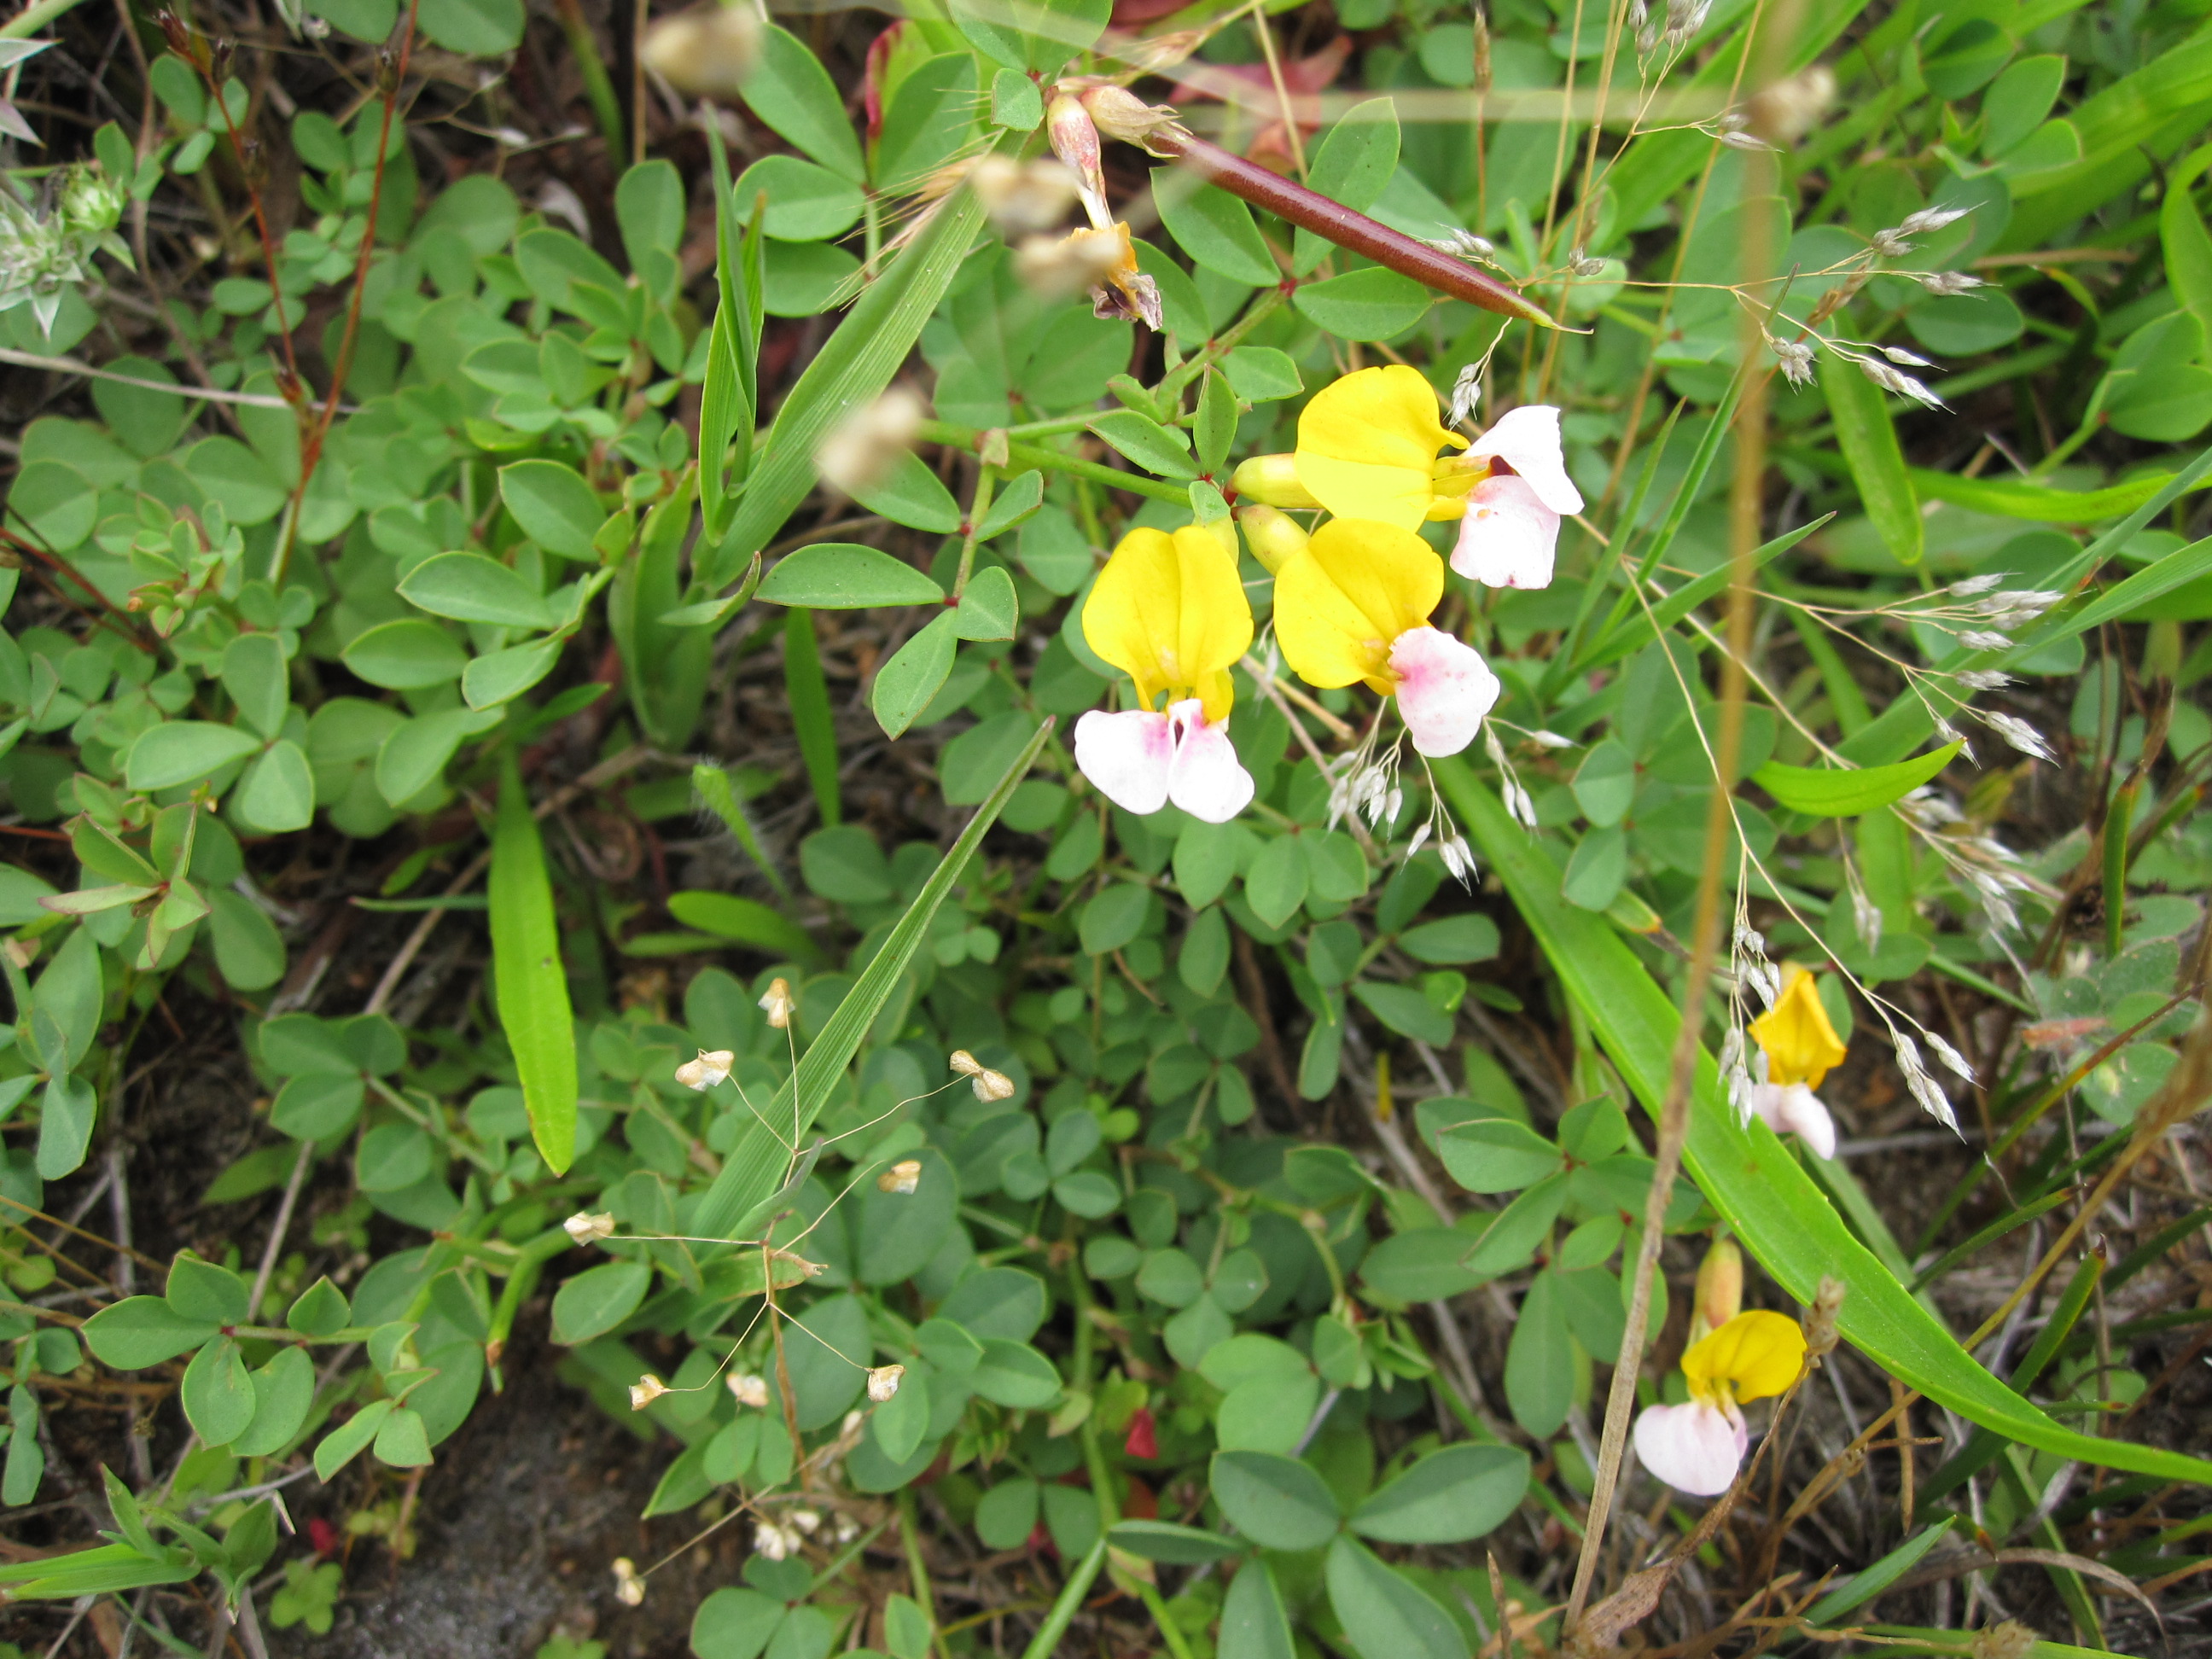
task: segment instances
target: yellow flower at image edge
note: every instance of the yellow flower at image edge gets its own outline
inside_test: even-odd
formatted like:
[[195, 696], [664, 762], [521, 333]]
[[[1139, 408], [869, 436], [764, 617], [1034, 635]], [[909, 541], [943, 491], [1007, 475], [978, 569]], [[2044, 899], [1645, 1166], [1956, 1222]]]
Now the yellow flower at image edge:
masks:
[[1455, 754], [1468, 746], [1501, 691], [1500, 683], [1475, 650], [1427, 623], [1443, 590], [1443, 561], [1416, 535], [1391, 525], [1364, 520], [1335, 519], [1322, 526], [1308, 545], [1285, 556], [1276, 573], [1273, 628], [1285, 661], [1309, 684], [1328, 690], [1361, 682], [1382, 696], [1395, 696], [1415, 749], [1428, 757]]
[[1638, 1419], [1633, 1437], [1638, 1458], [1655, 1476], [1678, 1490], [1697, 1496], [1713, 1496], [1729, 1489], [1748, 1446], [1748, 1432], [1738, 1407], [1741, 1402], [1782, 1394], [1802, 1370], [1807, 1344], [1798, 1323], [1784, 1316], [1766, 1310], [1739, 1314], [1688, 1348], [1680, 1364], [1692, 1398], [1686, 1404], [1649, 1407]]
[[1250, 802], [1255, 783], [1237, 758], [1225, 728], [1235, 694], [1228, 672], [1252, 644], [1253, 623], [1233, 552], [1213, 532], [1192, 525], [1172, 532], [1139, 527], [1123, 538], [1095, 582], [1080, 619], [1085, 641], [1100, 658], [1131, 676], [1139, 707], [1119, 713], [1089, 712], [1077, 723], [1074, 748], [1078, 767], [1115, 805], [1143, 815], [1170, 803], [1206, 822], [1226, 822]]

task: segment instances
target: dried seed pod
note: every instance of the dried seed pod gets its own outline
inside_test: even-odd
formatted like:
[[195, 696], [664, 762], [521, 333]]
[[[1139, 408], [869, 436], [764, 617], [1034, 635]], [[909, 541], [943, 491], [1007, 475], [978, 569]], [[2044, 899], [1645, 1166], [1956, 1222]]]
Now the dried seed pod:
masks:
[[781, 975], [773, 980], [768, 989], [758, 1000], [758, 1006], [767, 1012], [769, 1025], [778, 1030], [787, 1030], [795, 1008], [795, 999], [788, 981]]
[[733, 1050], [710, 1051], [698, 1050], [695, 1060], [680, 1064], [675, 1070], [676, 1080], [694, 1091], [702, 1091], [718, 1085], [728, 1076], [735, 1058]]
[[909, 1158], [899, 1161], [881, 1173], [877, 1179], [878, 1188], [884, 1193], [905, 1195], [917, 1191], [922, 1169], [920, 1160]]

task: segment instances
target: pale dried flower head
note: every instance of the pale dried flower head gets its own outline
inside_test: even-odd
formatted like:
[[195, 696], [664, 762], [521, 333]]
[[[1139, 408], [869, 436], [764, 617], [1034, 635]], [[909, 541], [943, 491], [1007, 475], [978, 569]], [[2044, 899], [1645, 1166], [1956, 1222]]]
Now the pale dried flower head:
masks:
[[2057, 756], [2037, 729], [2019, 717], [2000, 712], [1992, 712], [1984, 715], [1986, 721], [2000, 738], [2018, 751], [2047, 762], [2056, 762]]
[[1835, 95], [1837, 84], [1833, 72], [1825, 64], [1815, 64], [1768, 86], [1750, 99], [1746, 108], [1753, 131], [1778, 145], [1793, 144], [1814, 126]]
[[579, 1212], [563, 1222], [563, 1227], [576, 1246], [585, 1246], [611, 1237], [617, 1230], [616, 1219], [611, 1212]]
[[1968, 292], [1985, 285], [1984, 280], [1965, 272], [1953, 271], [1926, 273], [1918, 278], [1923, 289], [1930, 294], [1938, 296], [1951, 296]]
[[789, 1523], [803, 1534], [811, 1535], [819, 1528], [822, 1518], [818, 1512], [811, 1509], [801, 1507], [790, 1510], [787, 1518]]
[[1004, 1073], [986, 1066], [966, 1050], [954, 1050], [949, 1059], [950, 1066], [956, 1073], [969, 1078], [975, 1097], [980, 1101], [988, 1103], [1011, 1098], [1016, 1091], [1016, 1086], [1012, 1079]]
[[795, 1008], [795, 1000], [788, 981], [781, 976], [776, 976], [759, 1000], [758, 1006], [766, 1012], [769, 1024], [777, 1030], [787, 1029]]
[[635, 1411], [644, 1409], [669, 1391], [665, 1384], [656, 1376], [647, 1372], [636, 1382], [631, 1385], [629, 1390], [631, 1408]]
[[1025, 239], [1017, 250], [1014, 261], [1017, 277], [1031, 291], [1048, 300], [1065, 298], [1102, 286], [1122, 263], [1126, 246], [1120, 232], [1112, 227], [1076, 231], [1064, 237], [1037, 235]]
[[1011, 240], [1024, 235], [1046, 231], [1060, 224], [1078, 197], [1078, 178], [1063, 162], [1040, 158], [1024, 164], [993, 153], [975, 161], [968, 175], [982, 205], [1002, 236]]
[[641, 1605], [646, 1595], [645, 1584], [632, 1559], [626, 1557], [618, 1557], [612, 1565], [616, 1583], [616, 1597], [623, 1605], [634, 1607]]
[[765, 1379], [759, 1374], [744, 1371], [732, 1371], [727, 1377], [725, 1385], [740, 1406], [758, 1409], [765, 1409], [769, 1403], [769, 1391]]
[[757, 59], [760, 28], [757, 15], [748, 6], [711, 3], [685, 13], [657, 20], [647, 30], [641, 53], [645, 65], [688, 96], [735, 99]]
[[867, 1373], [866, 1391], [869, 1399], [874, 1403], [882, 1404], [892, 1399], [897, 1393], [906, 1369], [902, 1364], [895, 1364], [870, 1369]]
[[755, 1552], [770, 1561], [781, 1561], [799, 1550], [804, 1541], [795, 1529], [763, 1519], [756, 1527], [754, 1536]]
[[1969, 1650], [1972, 1659], [2027, 1659], [2039, 1644], [2038, 1635], [2031, 1627], [2008, 1619], [1972, 1634]]
[[676, 1080], [693, 1091], [703, 1091], [718, 1085], [727, 1078], [734, 1061], [734, 1051], [708, 1051], [698, 1050], [696, 1060], [681, 1063], [675, 1070]]
[[1847, 1292], [1844, 1282], [1832, 1275], [1823, 1275], [1804, 1325], [1808, 1354], [1814, 1357], [1824, 1356], [1836, 1346], [1838, 1340], [1838, 1319]]
[[921, 398], [908, 387], [895, 385], [868, 404], [846, 416], [826, 435], [815, 453], [816, 468], [825, 482], [849, 495], [880, 483], [910, 449], [926, 413]]
[[888, 1194], [910, 1195], [917, 1190], [923, 1167], [918, 1159], [908, 1158], [896, 1162], [876, 1178], [878, 1189]]

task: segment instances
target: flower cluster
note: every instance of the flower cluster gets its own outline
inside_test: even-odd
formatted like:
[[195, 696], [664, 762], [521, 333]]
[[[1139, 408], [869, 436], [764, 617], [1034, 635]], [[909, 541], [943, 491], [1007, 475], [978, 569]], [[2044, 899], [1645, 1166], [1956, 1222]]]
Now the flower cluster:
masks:
[[[1549, 585], [1560, 518], [1581, 511], [1583, 501], [1564, 468], [1558, 410], [1537, 405], [1511, 410], [1473, 443], [1439, 422], [1437, 395], [1417, 371], [1397, 364], [1348, 374], [1316, 394], [1299, 417], [1296, 453], [1249, 459], [1232, 478], [1246, 544], [1273, 578], [1273, 634], [1284, 661], [1307, 684], [1325, 690], [1361, 684], [1395, 702], [1414, 750], [1426, 757], [1457, 754], [1474, 741], [1503, 688], [1479, 653], [1430, 622], [1444, 596], [1443, 561], [1414, 532], [1424, 521], [1461, 521], [1451, 566], [1464, 577], [1492, 586], [1533, 588]], [[1234, 695], [1228, 671], [1252, 644], [1254, 621], [1237, 573], [1237, 527], [1225, 520], [1176, 530], [1135, 529], [1119, 545], [1096, 583], [1081, 618], [1085, 640], [1100, 657], [1130, 675], [1139, 707], [1119, 714], [1090, 713], [1077, 726], [1079, 767], [1116, 805], [1142, 814], [1171, 803], [1206, 822], [1225, 822], [1249, 805], [1254, 787], [1224, 729]], [[1310, 532], [1289, 513], [1319, 509], [1329, 515]]]
[[1743, 1279], [1741, 1251], [1731, 1240], [1715, 1243], [1698, 1274], [1688, 1349], [1680, 1363], [1690, 1398], [1683, 1403], [1655, 1405], [1642, 1412], [1632, 1434], [1638, 1456], [1652, 1474], [1680, 1492], [1710, 1497], [1725, 1492], [1735, 1480], [1748, 1444], [1748, 1430], [1738, 1407], [1743, 1402], [1781, 1394], [1796, 1382], [1804, 1366], [1808, 1344], [1798, 1322], [1779, 1313], [1741, 1310]]

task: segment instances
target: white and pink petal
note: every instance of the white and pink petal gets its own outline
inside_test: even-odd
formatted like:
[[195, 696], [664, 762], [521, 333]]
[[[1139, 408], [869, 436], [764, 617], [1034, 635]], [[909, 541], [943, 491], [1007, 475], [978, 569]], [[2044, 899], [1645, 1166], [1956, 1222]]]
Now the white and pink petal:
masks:
[[1703, 1400], [1676, 1405], [1659, 1405], [1646, 1408], [1638, 1418], [1633, 1436], [1638, 1458], [1656, 1478], [1675, 1489], [1696, 1496], [1717, 1496], [1731, 1486], [1747, 1445], [1747, 1434], [1740, 1414]]
[[1468, 579], [1492, 587], [1540, 589], [1548, 586], [1553, 577], [1560, 515], [1547, 506], [1523, 477], [1503, 473], [1485, 479], [1470, 490], [1451, 560], [1452, 568]]
[[1442, 757], [1459, 753], [1474, 740], [1483, 720], [1499, 697], [1503, 687], [1478, 652], [1447, 633], [1427, 626], [1407, 630], [1393, 641], [1389, 660], [1399, 708], [1416, 750], [1427, 757]]
[[1238, 760], [1224, 723], [1208, 723], [1200, 700], [1191, 699], [1172, 704], [1167, 713], [1176, 738], [1168, 784], [1168, 799], [1180, 809], [1206, 823], [1223, 823], [1235, 817], [1254, 799], [1255, 781]]
[[1085, 714], [1077, 724], [1074, 737], [1075, 760], [1081, 773], [1114, 804], [1139, 816], [1158, 811], [1168, 802], [1176, 746], [1170, 719], [1164, 714], [1139, 709], [1114, 713], [1095, 710]]
[[1469, 458], [1492, 458], [1504, 462], [1528, 483], [1540, 500], [1553, 513], [1565, 517], [1582, 511], [1585, 503], [1565, 467], [1559, 408], [1547, 405], [1524, 405], [1505, 412], [1466, 452]]

